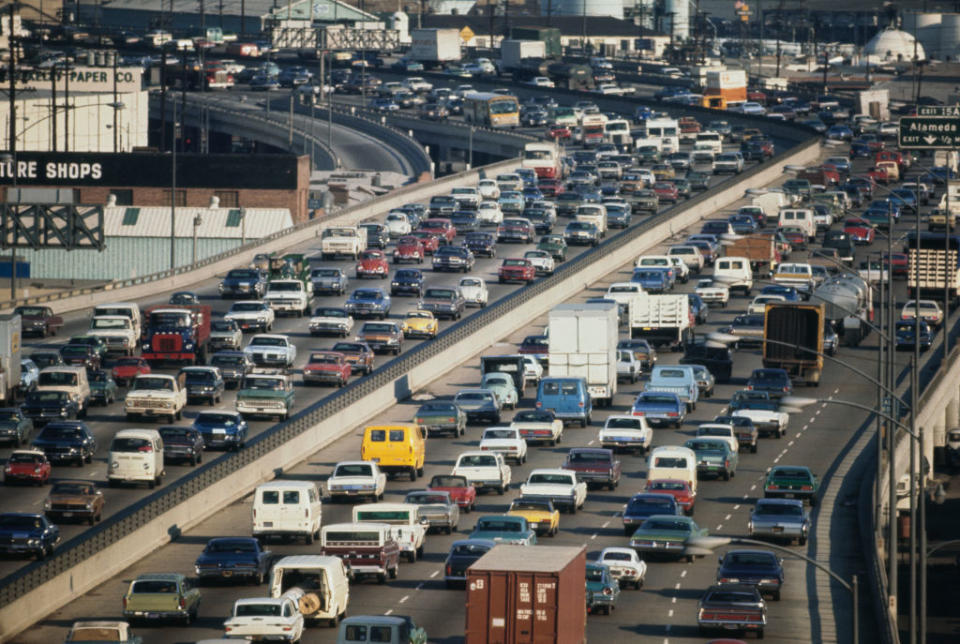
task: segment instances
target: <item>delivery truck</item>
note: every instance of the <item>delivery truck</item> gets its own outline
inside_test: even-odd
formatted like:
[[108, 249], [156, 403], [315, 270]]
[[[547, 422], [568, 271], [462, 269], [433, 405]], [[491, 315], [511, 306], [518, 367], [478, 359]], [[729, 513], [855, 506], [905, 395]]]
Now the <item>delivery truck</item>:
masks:
[[0, 315], [0, 406], [8, 407], [14, 406], [17, 392], [20, 384], [21, 366], [21, 317], [18, 313]]
[[582, 546], [532, 546], [497, 545], [470, 566], [466, 572], [466, 617], [465, 644], [544, 642], [560, 644], [584, 644], [586, 640], [586, 549]]
[[457, 29], [411, 29], [411, 46], [407, 54], [408, 58], [422, 63], [426, 66], [432, 66], [445, 63], [461, 61], [461, 43], [460, 34]]
[[914, 232], [910, 232], [905, 245], [908, 256], [908, 297], [913, 298], [929, 297], [942, 300], [945, 296], [949, 297], [951, 305], [955, 305], [960, 297], [960, 235], [948, 234], [944, 232], [921, 232], [919, 236]]
[[767, 303], [765, 310], [764, 339], [762, 351], [762, 360], [764, 367], [785, 369], [794, 382], [816, 387], [819, 383], [823, 368], [823, 344], [825, 317], [823, 305], [818, 303]]
[[546, 58], [546, 45], [543, 41], [535, 40], [503, 40], [501, 43], [501, 71], [509, 72], [511, 68], [519, 65], [521, 61], [528, 59], [539, 59], [541, 60]]
[[618, 341], [618, 308], [615, 302], [603, 303], [564, 303], [551, 310], [548, 317], [549, 329], [548, 359], [550, 377], [581, 377], [585, 379], [591, 399], [596, 406], [610, 406], [617, 391], [617, 361], [616, 348]]
[[747, 257], [750, 261], [751, 268], [754, 274], [769, 278], [773, 273], [780, 260], [780, 254], [777, 249], [774, 235], [761, 233], [739, 237], [726, 247], [725, 251], [728, 256]]
[[632, 339], [645, 339], [656, 345], [667, 345], [676, 351], [681, 351], [692, 338], [693, 331], [688, 296], [684, 294], [665, 294], [661, 295], [645, 294], [635, 300], [630, 319], [631, 335]]

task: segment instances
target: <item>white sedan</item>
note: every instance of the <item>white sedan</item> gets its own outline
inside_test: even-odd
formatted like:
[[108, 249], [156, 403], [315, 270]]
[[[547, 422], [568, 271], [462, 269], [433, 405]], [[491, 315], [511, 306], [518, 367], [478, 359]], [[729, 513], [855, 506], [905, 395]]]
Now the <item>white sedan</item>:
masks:
[[601, 551], [598, 561], [606, 565], [612, 577], [618, 581], [622, 587], [632, 583], [634, 589], [640, 589], [644, 583], [647, 570], [647, 565], [632, 548], [618, 547], [608, 547]]
[[531, 250], [524, 253], [524, 258], [529, 260], [534, 267], [537, 274], [546, 275], [552, 275], [555, 269], [555, 261], [550, 253], [540, 250]]
[[274, 640], [294, 643], [301, 640], [304, 628], [304, 618], [298, 607], [298, 602], [304, 593], [298, 589], [287, 593], [279, 598], [250, 598], [240, 599], [235, 602], [231, 615], [224, 623], [225, 637], [232, 639]]
[[708, 305], [719, 304], [720, 307], [726, 308], [730, 296], [728, 286], [720, 282], [708, 278], [699, 280], [695, 289], [695, 293]]
[[747, 314], [764, 314], [766, 309], [766, 304], [785, 302], [786, 298], [780, 295], [757, 295], [749, 305], [747, 309]]
[[499, 198], [500, 194], [500, 188], [498, 183], [492, 179], [484, 179], [479, 181], [478, 186], [478, 190], [483, 200], [495, 200]]
[[411, 224], [407, 215], [405, 212], [396, 211], [388, 213], [385, 223], [391, 238], [397, 238], [411, 233]]
[[501, 453], [506, 458], [512, 459], [519, 465], [525, 463], [527, 455], [527, 443], [520, 435], [517, 429], [510, 427], [492, 427], [484, 430], [478, 447], [483, 451], [492, 451]]
[[523, 409], [516, 413], [511, 423], [511, 427], [518, 430], [526, 442], [545, 442], [551, 445], [555, 445], [561, 442], [564, 427], [563, 420], [556, 418], [552, 411], [533, 409]]
[[345, 461], [337, 463], [327, 482], [327, 489], [331, 499], [335, 501], [343, 498], [358, 497], [365, 497], [374, 502], [382, 499], [386, 485], [386, 475], [381, 471], [376, 463], [368, 461]]
[[499, 202], [492, 200], [485, 200], [479, 203], [477, 210], [477, 220], [480, 226], [484, 226], [488, 225], [493, 226], [499, 225], [503, 220], [503, 214]]
[[641, 416], [623, 415], [612, 415], [605, 420], [605, 425], [600, 431], [598, 437], [602, 447], [613, 449], [633, 449], [640, 453], [649, 453], [653, 437], [653, 432], [645, 418]]
[[487, 305], [489, 298], [489, 293], [484, 280], [476, 277], [464, 277], [460, 279], [458, 286], [465, 300], [466, 306], [476, 306], [482, 308]]

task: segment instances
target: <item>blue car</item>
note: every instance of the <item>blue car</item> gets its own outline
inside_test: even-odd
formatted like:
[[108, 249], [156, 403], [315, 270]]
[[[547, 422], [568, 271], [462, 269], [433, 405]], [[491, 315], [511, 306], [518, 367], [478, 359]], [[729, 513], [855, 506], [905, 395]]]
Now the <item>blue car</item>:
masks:
[[417, 297], [423, 297], [424, 279], [422, 271], [418, 269], [400, 269], [395, 271], [391, 284], [391, 295], [408, 294]]
[[755, 233], [757, 229], [756, 222], [753, 217], [746, 215], [733, 215], [728, 218], [729, 222], [736, 234], [745, 235], [749, 235]]
[[262, 549], [258, 540], [250, 537], [222, 537], [209, 540], [204, 549], [195, 562], [195, 570], [197, 578], [203, 580], [241, 580], [261, 585], [269, 574], [273, 553]]
[[946, 166], [936, 166], [933, 167], [921, 176], [920, 181], [931, 181], [937, 184], [943, 184], [948, 180], [956, 179], [958, 176], [957, 172]]
[[360, 288], [353, 291], [345, 304], [345, 308], [354, 318], [373, 317], [384, 319], [390, 315], [391, 303], [390, 295], [380, 288]]
[[836, 124], [829, 127], [826, 133], [826, 137], [833, 140], [852, 141], [854, 134], [853, 130], [849, 127], [845, 125]]
[[[55, 421], [46, 425], [32, 442], [31, 446], [44, 452], [49, 461], [54, 465], [65, 463], [71, 463], [81, 467], [84, 463], [91, 463], [97, 448], [97, 442], [92, 432], [85, 423], [78, 421]], [[49, 393], [47, 392], [30, 392], [34, 393]]]
[[687, 413], [687, 405], [676, 393], [651, 391], [652, 392], [641, 392], [634, 401], [631, 411], [631, 415], [645, 417], [649, 424], [660, 425], [672, 425], [678, 429], [684, 421]]
[[778, 295], [784, 297], [787, 302], [800, 302], [802, 299], [796, 288], [788, 286], [776, 284], [763, 286], [760, 295]]
[[623, 527], [625, 536], [631, 536], [642, 522], [651, 516], [658, 515], [683, 515], [683, 510], [673, 495], [661, 493], [640, 493], [634, 495], [625, 506], [623, 514]]
[[504, 214], [511, 213], [521, 213], [524, 207], [524, 200], [522, 192], [512, 191], [503, 191], [498, 200], [502, 211]]
[[[916, 331], [916, 320], [902, 320], [896, 323], [896, 349], [914, 349]], [[922, 320], [920, 322], [919, 340], [920, 350], [925, 351], [931, 347], [933, 342], [933, 333], [928, 324]]]
[[716, 575], [717, 583], [721, 585], [734, 584], [745, 584], [755, 586], [762, 595], [771, 595], [774, 601], [780, 601], [781, 589], [784, 579], [784, 574], [781, 559], [772, 552], [765, 550], [757, 550], [738, 549], [728, 551], [719, 559], [719, 565]]
[[887, 199], [890, 203], [900, 207], [901, 212], [905, 210], [913, 213], [917, 213], [918, 201], [916, 194], [913, 190], [904, 188], [897, 188], [892, 190]]
[[244, 446], [249, 429], [247, 421], [238, 412], [224, 411], [201, 411], [193, 422], [193, 428], [200, 432], [204, 440], [205, 447], [222, 449], [239, 450]]
[[6, 554], [35, 556], [38, 560], [42, 560], [52, 553], [55, 546], [59, 544], [61, 538], [58, 527], [41, 514], [15, 513], [2, 513], [0, 517], [0, 553]]
[[525, 186], [522, 192], [524, 199], [526, 203], [530, 203], [536, 201], [540, 201], [544, 199], [544, 196], [540, 189], [535, 186]]
[[866, 143], [857, 141], [851, 143], [849, 153], [850, 158], [872, 158], [873, 152]]
[[670, 289], [670, 277], [667, 270], [648, 268], [635, 268], [630, 281], [641, 284], [645, 291], [649, 293], [664, 293]]

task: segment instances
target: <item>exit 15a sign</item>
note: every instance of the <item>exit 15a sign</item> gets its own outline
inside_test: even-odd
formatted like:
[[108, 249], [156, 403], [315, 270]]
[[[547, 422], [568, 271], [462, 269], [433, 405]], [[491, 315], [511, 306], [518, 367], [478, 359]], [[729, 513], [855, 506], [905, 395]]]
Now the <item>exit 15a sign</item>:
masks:
[[948, 116], [928, 116], [906, 117], [901, 118], [899, 124], [899, 148], [904, 149], [931, 149], [954, 148], [960, 147], [960, 115], [954, 117]]

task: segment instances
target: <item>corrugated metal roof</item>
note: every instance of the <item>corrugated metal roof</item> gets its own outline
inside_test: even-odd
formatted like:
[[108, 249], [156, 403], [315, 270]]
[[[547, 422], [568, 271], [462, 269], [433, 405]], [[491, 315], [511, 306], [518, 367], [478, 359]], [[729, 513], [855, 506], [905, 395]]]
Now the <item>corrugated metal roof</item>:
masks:
[[[293, 226], [292, 217], [289, 210], [280, 208], [245, 208], [245, 226], [241, 223], [240, 209], [216, 208], [176, 207], [176, 237], [192, 238], [194, 233], [193, 219], [199, 215], [201, 223], [197, 229], [197, 238], [234, 238], [259, 239]], [[104, 208], [104, 231], [106, 237], [129, 237], [170, 238], [170, 207], [160, 207], [112, 206]]]

